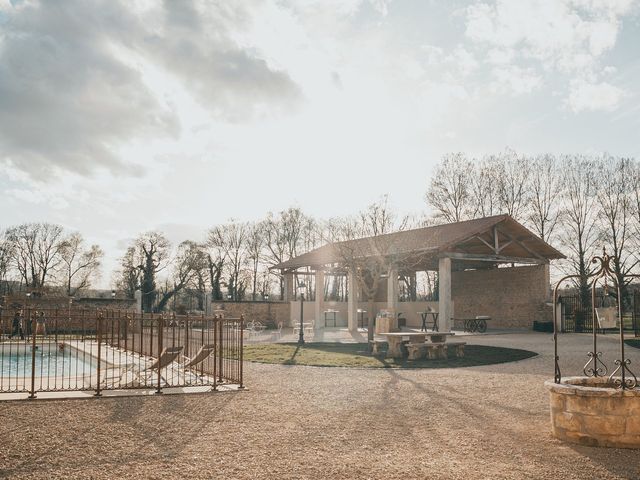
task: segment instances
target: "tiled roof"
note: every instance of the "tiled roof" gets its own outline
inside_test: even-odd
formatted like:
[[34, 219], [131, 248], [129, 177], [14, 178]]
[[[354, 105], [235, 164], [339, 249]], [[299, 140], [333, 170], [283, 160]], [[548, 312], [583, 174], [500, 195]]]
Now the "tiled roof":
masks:
[[292, 269], [308, 266], [312, 267], [336, 263], [340, 263], [343, 258], [341, 251], [350, 250], [364, 256], [376, 254], [377, 246], [384, 245], [385, 254], [404, 254], [433, 252], [434, 255], [444, 252], [460, 251], [460, 243], [487, 234], [493, 235], [493, 226], [499, 226], [503, 234], [526, 244], [526, 250], [512, 241], [513, 246], [505, 247], [504, 255], [510, 255], [522, 258], [542, 258], [547, 260], [564, 258], [564, 255], [535, 235], [508, 215], [488, 217], [391, 233], [374, 237], [369, 237], [330, 244], [326, 245], [274, 266], [273, 269]]

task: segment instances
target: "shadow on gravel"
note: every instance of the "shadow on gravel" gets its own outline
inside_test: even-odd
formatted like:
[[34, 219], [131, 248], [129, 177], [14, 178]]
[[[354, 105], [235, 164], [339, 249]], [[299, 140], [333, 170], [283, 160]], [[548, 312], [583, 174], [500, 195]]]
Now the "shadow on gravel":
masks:
[[293, 343], [261, 344], [247, 345], [244, 349], [244, 359], [248, 361], [288, 365], [299, 365], [333, 367], [373, 368], [423, 368], [427, 369], [442, 368], [456, 368], [491, 365], [522, 360], [536, 356], [536, 352], [526, 350], [492, 346], [476, 345], [466, 345], [464, 357], [450, 357], [446, 359], [428, 359], [410, 360], [405, 357], [396, 359], [392, 358], [386, 358], [384, 354], [375, 356], [367, 353], [367, 344], [359, 343], [307, 343], [302, 346]]
[[640, 457], [638, 450], [630, 449], [621, 449], [601, 447], [591, 447], [569, 444], [564, 444], [585, 458], [585, 462], [597, 464], [619, 478], [640, 479]]

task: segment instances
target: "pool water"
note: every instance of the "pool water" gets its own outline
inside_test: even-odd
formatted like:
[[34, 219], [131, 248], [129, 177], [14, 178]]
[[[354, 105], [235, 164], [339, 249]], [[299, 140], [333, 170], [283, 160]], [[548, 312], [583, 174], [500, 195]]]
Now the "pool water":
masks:
[[[40, 346], [36, 349], [35, 362], [35, 377], [68, 377], [87, 376], [96, 372], [96, 367], [89, 356], [85, 356], [69, 348], [62, 350], [48, 346]], [[12, 349], [4, 344], [0, 350], [0, 377], [30, 377], [32, 364], [32, 347], [21, 345]]]

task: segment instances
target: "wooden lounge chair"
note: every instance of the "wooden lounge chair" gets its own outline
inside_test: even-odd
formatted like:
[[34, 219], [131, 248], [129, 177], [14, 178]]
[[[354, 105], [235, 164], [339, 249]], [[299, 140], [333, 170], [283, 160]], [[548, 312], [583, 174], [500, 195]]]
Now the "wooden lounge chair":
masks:
[[[202, 380], [202, 376], [196, 369], [203, 364], [202, 363], [215, 353], [216, 348], [215, 344], [203, 344], [192, 358], [182, 355], [183, 363], [178, 364], [172, 371], [171, 377], [167, 379], [173, 385], [173, 380], [178, 376], [178, 383], [187, 384], [191, 384], [199, 382]], [[180, 378], [184, 378], [182, 382], [180, 382]]]
[[[179, 346], [177, 347], [167, 347], [163, 349], [159, 357], [151, 363], [146, 365], [142, 368], [138, 365], [133, 365], [123, 371], [119, 382], [121, 387], [130, 387], [134, 386], [147, 385], [151, 386], [157, 380], [158, 372], [166, 369], [179, 358], [185, 347]], [[170, 385], [166, 378], [166, 374], [163, 376], [160, 372], [160, 380], [164, 381], [165, 385]]]
[[203, 344], [198, 351], [195, 356], [190, 359], [188, 357], [184, 357], [186, 360], [183, 366], [184, 369], [196, 367], [207, 359], [210, 355], [214, 353], [216, 348], [215, 344]]

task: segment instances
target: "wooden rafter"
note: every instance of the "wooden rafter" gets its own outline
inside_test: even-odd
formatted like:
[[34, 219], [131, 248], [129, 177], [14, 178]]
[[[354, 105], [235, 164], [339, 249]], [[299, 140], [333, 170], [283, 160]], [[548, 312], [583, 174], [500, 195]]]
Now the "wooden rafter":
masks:
[[459, 260], [463, 260], [484, 262], [505, 263], [534, 264], [545, 264], [549, 262], [545, 259], [535, 259], [527, 257], [520, 257], [489, 254], [473, 254], [454, 252], [446, 252], [440, 255], [441, 258], [449, 258]]

